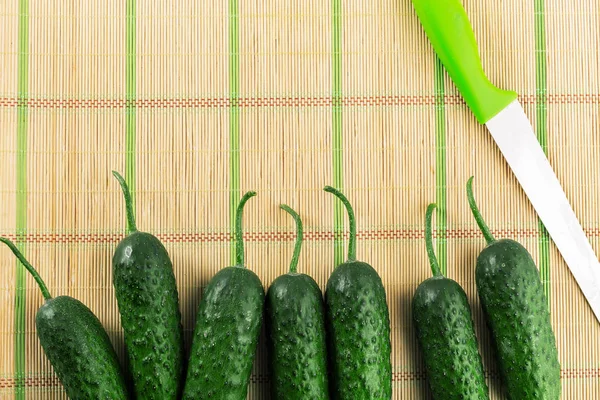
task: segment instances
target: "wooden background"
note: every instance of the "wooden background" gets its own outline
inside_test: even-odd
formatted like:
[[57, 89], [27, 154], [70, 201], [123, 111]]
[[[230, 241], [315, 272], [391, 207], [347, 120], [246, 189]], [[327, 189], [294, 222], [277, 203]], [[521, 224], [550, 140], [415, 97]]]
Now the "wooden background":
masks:
[[[548, 296], [560, 354], [564, 399], [600, 399], [600, 329], [562, 258], [544, 233], [535, 214], [485, 129], [478, 125], [438, 63], [408, 0], [231, 0], [227, 1], [101, 0], [0, 0], [0, 234], [16, 240], [46, 281], [53, 295], [68, 294], [86, 303], [102, 321], [122, 357], [123, 340], [111, 279], [111, 256], [125, 229], [124, 205], [111, 169], [124, 172], [134, 190], [139, 228], [154, 233], [163, 241], [173, 259], [188, 345], [202, 288], [217, 270], [232, 263], [231, 222], [234, 207], [243, 192], [254, 189], [260, 194], [248, 203], [245, 214], [247, 264], [267, 285], [288, 268], [294, 237], [293, 221], [277, 206], [283, 201], [302, 213], [307, 233], [299, 268], [324, 285], [335, 264], [343, 259], [347, 243], [336, 232], [347, 232], [347, 220], [340, 205], [320, 189], [328, 183], [342, 188], [354, 204], [359, 228], [358, 256], [379, 270], [387, 291], [392, 324], [394, 400], [427, 398], [427, 385], [411, 322], [410, 301], [416, 286], [430, 275], [423, 240], [424, 208], [431, 201], [442, 207], [435, 219], [438, 255], [448, 276], [458, 281], [469, 294], [493, 398], [502, 398], [474, 283], [475, 258], [485, 243], [469, 212], [464, 186], [469, 176], [475, 175], [476, 197], [495, 235], [517, 239], [528, 248], [538, 264]], [[600, 250], [600, 216], [599, 211], [600, 123], [600, 7], [597, 1], [545, 0], [464, 0], [491, 81], [516, 90], [596, 251]], [[63, 392], [42, 352], [35, 333], [34, 316], [43, 299], [38, 289], [5, 246], [0, 249], [0, 399], [65, 399]], [[250, 399], [267, 399], [269, 379], [261, 347], [249, 389]]]

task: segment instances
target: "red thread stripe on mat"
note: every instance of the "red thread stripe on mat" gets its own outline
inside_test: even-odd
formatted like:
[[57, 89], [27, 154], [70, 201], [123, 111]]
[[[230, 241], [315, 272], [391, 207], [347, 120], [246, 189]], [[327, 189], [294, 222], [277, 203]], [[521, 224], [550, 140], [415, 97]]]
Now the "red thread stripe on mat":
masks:
[[[582, 368], [578, 369], [565, 369], [561, 370], [561, 379], [596, 379], [600, 378], [600, 369], [589, 369]], [[45, 376], [43, 377], [28, 377], [24, 379], [24, 387], [57, 387], [61, 386], [59, 379], [55, 376]], [[396, 382], [421, 381], [426, 379], [426, 375], [424, 371], [417, 371], [413, 372], [407, 371], [402, 372], [396, 372], [392, 374], [392, 380]], [[251, 375], [250, 384], [264, 384], [270, 381], [269, 375], [263, 374]], [[14, 378], [0, 378], [0, 389], [9, 389], [17, 387]], [[496, 370], [491, 372], [486, 372], [486, 376], [496, 379], [500, 377]]]
[[[119, 99], [89, 99], [31, 98], [23, 101], [17, 98], [0, 98], [0, 107], [16, 107], [26, 104], [29, 108], [50, 109], [122, 109], [130, 106], [140, 109], [174, 109], [197, 108], [230, 108], [233, 100], [240, 108], [283, 107], [331, 107], [336, 99], [332, 97], [307, 96], [308, 97], [248, 97], [236, 99], [222, 98], [179, 98], [137, 99], [133, 100]], [[385, 96], [346, 96], [341, 99], [342, 107], [393, 106], [435, 106], [435, 96], [383, 95]], [[600, 94], [549, 94], [546, 99], [546, 104], [600, 104]], [[464, 104], [463, 98], [458, 95], [445, 95], [444, 100], [446, 105], [460, 105]], [[522, 104], [536, 104], [536, 95], [523, 95], [518, 98]]]
[[[19, 240], [29, 243], [88, 243], [93, 244], [116, 243], [124, 238], [124, 234], [108, 233], [28, 233], [24, 236], [19, 236]], [[155, 235], [164, 243], [203, 243], [228, 242], [233, 239], [229, 233], [159, 233]], [[424, 238], [424, 231], [416, 229], [395, 229], [391, 230], [365, 230], [357, 232], [357, 239], [365, 241], [402, 240], [418, 240]], [[295, 240], [295, 232], [246, 232], [243, 239], [248, 242], [283, 242]], [[499, 237], [537, 238], [539, 234], [536, 228], [527, 229], [501, 229], [492, 231], [493, 235]], [[483, 237], [477, 228], [471, 229], [447, 229], [446, 234], [446, 239], [477, 239]], [[332, 241], [336, 238], [332, 231], [305, 231], [303, 240], [316, 242], [325, 241]], [[600, 237], [600, 227], [584, 229], [588, 237]], [[18, 238], [16, 234], [4, 235], [9, 239], [14, 241]], [[440, 237], [438, 232], [434, 231], [434, 237]], [[342, 236], [348, 239], [348, 232]]]
[[[43, 377], [28, 377], [23, 380], [23, 386], [28, 387], [52, 387], [61, 386], [59, 379], [55, 376], [45, 376]], [[14, 388], [18, 386], [13, 378], [0, 378], [0, 389], [7, 389]]]

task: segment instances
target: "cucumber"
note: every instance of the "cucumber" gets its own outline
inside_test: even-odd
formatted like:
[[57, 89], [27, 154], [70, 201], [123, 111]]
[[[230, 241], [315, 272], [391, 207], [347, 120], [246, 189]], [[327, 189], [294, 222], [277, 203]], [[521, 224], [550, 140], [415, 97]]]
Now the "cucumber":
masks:
[[495, 240], [484, 220], [475, 201], [472, 188], [473, 176], [467, 182], [467, 194], [472, 212], [487, 242], [487, 247], [478, 255], [476, 269], [476, 283], [480, 300], [492, 336], [503, 381], [509, 399], [521, 400], [536, 399], [553, 400], [561, 397], [560, 367], [555, 337], [552, 329], [548, 304], [536, 265], [528, 251], [516, 241], [506, 239]]
[[350, 235], [348, 253], [348, 260], [335, 268], [328, 281], [325, 294], [327, 338], [331, 372], [330, 392], [333, 399], [352, 400], [378, 400], [391, 398], [391, 360], [390, 323], [385, 291], [381, 279], [375, 269], [368, 264], [356, 260], [356, 224], [353, 210], [347, 198], [337, 189], [327, 186], [324, 190], [335, 195], [343, 202], [349, 215]]
[[265, 310], [272, 394], [273, 399], [300, 400], [306, 399], [319, 400], [329, 399], [325, 324], [323, 298], [320, 288], [310, 276], [297, 273], [297, 266], [303, 238], [303, 230], [301, 218], [297, 213], [286, 205], [281, 205], [282, 209], [288, 212], [296, 220], [297, 234], [296, 243], [290, 267], [290, 272], [275, 279], [267, 292]]
[[474, 328], [471, 312], [465, 292], [458, 283], [443, 276], [433, 249], [431, 219], [437, 205], [431, 204], [427, 207], [425, 233], [426, 247], [433, 276], [420, 284], [416, 290], [412, 303], [412, 312], [419, 343], [423, 356], [430, 388], [434, 399], [455, 400], [471, 399], [476, 400], [489, 400], [488, 388], [485, 381], [483, 367]]
[[236, 265], [222, 269], [209, 282], [200, 301], [189, 362], [183, 397], [190, 400], [206, 399], [245, 400], [261, 327], [264, 302], [264, 290], [258, 276], [244, 266], [244, 256], [242, 226], [242, 216], [243, 208], [247, 200], [257, 194], [249, 191], [243, 197], [238, 205], [236, 219]]
[[10, 240], [0, 237], [1, 242], [5, 243], [35, 279], [46, 301], [38, 310], [36, 316], [36, 331], [42, 347], [64, 388], [68, 397], [73, 400], [116, 400], [128, 398], [125, 380], [116, 354], [108, 336], [97, 317], [81, 302], [69, 296], [61, 296], [52, 298], [45, 284], [37, 272]]
[[121, 175], [112, 171], [122, 188], [126, 205], [129, 235], [118, 244], [113, 257], [113, 283], [120, 313], [129, 365], [137, 400], [148, 399], [166, 400], [178, 398], [181, 391], [184, 363], [184, 348], [178, 294], [172, 263], [166, 250], [159, 239], [149, 233], [137, 231], [131, 198], [127, 184]]

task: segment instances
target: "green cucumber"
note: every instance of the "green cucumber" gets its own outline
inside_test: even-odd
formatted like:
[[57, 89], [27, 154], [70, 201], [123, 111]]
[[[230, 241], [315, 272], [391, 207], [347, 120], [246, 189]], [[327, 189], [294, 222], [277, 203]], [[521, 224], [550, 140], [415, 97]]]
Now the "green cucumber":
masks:
[[335, 268], [328, 281], [325, 294], [326, 312], [326, 323], [331, 373], [330, 382], [332, 398], [344, 400], [387, 400], [391, 398], [391, 353], [389, 312], [386, 300], [385, 290], [380, 277], [373, 267], [366, 263], [356, 260], [356, 224], [353, 210], [347, 198], [337, 189], [327, 186], [324, 190], [333, 194], [344, 203], [349, 216], [350, 234], [348, 253], [348, 260]]
[[296, 220], [297, 238], [289, 273], [278, 277], [270, 286], [266, 296], [265, 313], [270, 366], [272, 395], [274, 399], [299, 400], [307, 399], [316, 400], [329, 400], [326, 342], [323, 297], [318, 285], [309, 275], [297, 273], [297, 266], [303, 238], [302, 222], [299, 215], [286, 205], [281, 205], [282, 209], [288, 212]]
[[178, 293], [172, 263], [166, 250], [159, 239], [149, 233], [137, 231], [131, 198], [127, 184], [121, 175], [112, 171], [122, 189], [126, 205], [129, 235], [118, 244], [113, 257], [113, 283], [121, 317], [129, 366], [137, 399], [155, 399], [160, 400], [177, 399], [181, 391], [184, 363], [184, 349]]
[[63, 386], [68, 397], [73, 400], [124, 400], [128, 398], [125, 380], [117, 356], [106, 332], [98, 319], [87, 306], [72, 297], [62, 296], [52, 298], [45, 284], [37, 272], [12, 242], [5, 238], [0, 238], [0, 242], [5, 243], [35, 279], [46, 301], [38, 310], [36, 316], [36, 331], [44, 352]]
[[555, 337], [552, 329], [548, 304], [536, 265], [528, 251], [516, 241], [506, 239], [495, 240], [484, 220], [475, 201], [472, 188], [473, 176], [467, 182], [467, 193], [471, 210], [487, 242], [487, 247], [478, 255], [476, 270], [476, 283], [480, 300], [492, 336], [503, 381], [509, 399], [519, 400], [538, 399], [550, 400], [559, 399], [561, 394], [560, 367]]
[[207, 399], [232, 400], [245, 400], [261, 327], [264, 302], [264, 289], [258, 276], [244, 266], [244, 254], [242, 228], [242, 216], [243, 208], [247, 200], [257, 194], [249, 191], [243, 197], [238, 205], [236, 219], [236, 257], [237, 265], [222, 269], [211, 279], [206, 287], [199, 305], [183, 398], [191, 400]]
[[420, 284], [416, 290], [412, 303], [412, 312], [419, 343], [423, 356], [430, 388], [434, 399], [455, 400], [488, 400], [489, 396], [471, 313], [466, 294], [458, 283], [445, 277], [441, 272], [433, 247], [432, 236], [432, 215], [436, 207], [435, 203], [427, 207], [425, 233], [426, 247], [433, 276]]

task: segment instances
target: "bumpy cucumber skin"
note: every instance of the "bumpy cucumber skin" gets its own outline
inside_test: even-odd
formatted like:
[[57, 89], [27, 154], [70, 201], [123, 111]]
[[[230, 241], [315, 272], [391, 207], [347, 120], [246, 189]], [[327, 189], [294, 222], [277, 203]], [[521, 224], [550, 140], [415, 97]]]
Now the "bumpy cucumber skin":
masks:
[[183, 340], [177, 288], [171, 261], [165, 248], [155, 236], [142, 232], [134, 232], [119, 243], [113, 258], [113, 281], [123, 328], [130, 369], [137, 399], [155, 399], [160, 400], [177, 399], [181, 391], [183, 371]]
[[419, 285], [413, 297], [412, 312], [418, 339], [426, 367], [429, 384], [434, 399], [455, 400], [488, 400], [489, 396], [471, 314], [466, 294], [458, 283], [441, 275], [427, 279]]
[[335, 268], [328, 281], [325, 294], [327, 339], [331, 373], [330, 380], [330, 393], [333, 399], [348, 400], [387, 400], [391, 398], [391, 352], [389, 315], [384, 287], [378, 274], [371, 266], [363, 262], [354, 261], [344, 263]]
[[60, 296], [49, 300], [38, 310], [36, 317], [36, 330], [43, 349], [65, 389], [68, 397], [73, 400], [116, 400], [128, 398], [126, 386], [118, 359], [107, 334], [100, 322], [90, 309], [76, 299], [66, 296]]
[[247, 388], [256, 352], [258, 339], [261, 327], [264, 302], [264, 289], [258, 277], [251, 271], [245, 268], [236, 266], [222, 269], [209, 282], [204, 292], [199, 306], [184, 391], [182, 399], [197, 400], [203, 399], [246, 400]]
[[310, 276], [304, 274], [291, 273], [278, 277], [271, 285], [266, 295], [265, 313], [272, 385], [272, 395], [274, 399], [299, 400], [309, 399], [320, 400], [329, 400], [326, 341], [323, 298], [320, 288]]
[[476, 281], [479, 295], [493, 339], [501, 372], [503, 377], [509, 399], [519, 400], [538, 399], [550, 400], [559, 399], [561, 394], [560, 369], [555, 338], [551, 324], [549, 310], [538, 271], [531, 256], [524, 247], [515, 241], [503, 239], [493, 242], [482, 251], [477, 260]]

